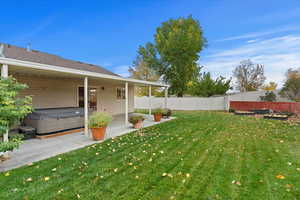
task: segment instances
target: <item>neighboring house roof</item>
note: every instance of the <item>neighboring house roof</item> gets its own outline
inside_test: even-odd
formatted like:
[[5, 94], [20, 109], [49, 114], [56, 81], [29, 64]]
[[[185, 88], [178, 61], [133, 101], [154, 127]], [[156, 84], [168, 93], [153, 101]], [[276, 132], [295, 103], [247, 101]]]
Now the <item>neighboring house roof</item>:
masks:
[[3, 48], [2, 52], [4, 57], [23, 61], [33, 62], [37, 63], [64, 67], [74, 69], [87, 71], [99, 73], [116, 76], [120, 77], [120, 76], [100, 66], [85, 63], [77, 61], [75, 61], [63, 58], [59, 56], [42, 52], [35, 50], [28, 50], [28, 49], [15, 46], [7, 44], [3, 44]]

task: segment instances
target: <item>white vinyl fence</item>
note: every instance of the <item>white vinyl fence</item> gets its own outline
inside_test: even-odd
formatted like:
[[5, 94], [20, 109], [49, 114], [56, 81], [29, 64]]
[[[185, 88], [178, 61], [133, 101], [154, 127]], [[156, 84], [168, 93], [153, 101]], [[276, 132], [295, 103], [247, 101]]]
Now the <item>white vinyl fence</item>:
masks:
[[[260, 96], [263, 96], [265, 93], [265, 91], [254, 91], [252, 92], [248, 92], [232, 94], [224, 96], [216, 97], [207, 97], [209, 98], [201, 97], [169, 97], [167, 100], [167, 108], [175, 110], [229, 110], [229, 101], [260, 101]], [[148, 109], [150, 104], [149, 103], [149, 97], [135, 97], [135, 109]], [[164, 108], [164, 97], [151, 97], [151, 108], [157, 108], [159, 107]], [[277, 101], [284, 102], [289, 102], [289, 100], [285, 98], [281, 98], [277, 91], [274, 92], [277, 96]]]
[[[208, 98], [190, 97], [184, 97], [180, 98], [176, 97], [169, 97], [167, 100], [167, 108], [174, 110], [226, 110], [228, 102], [227, 97], [212, 97]], [[149, 107], [149, 97], [135, 97], [135, 108], [140, 109], [148, 109]], [[160, 108], [158, 107], [164, 108], [164, 98], [162, 97], [152, 97], [151, 100], [151, 108]]]

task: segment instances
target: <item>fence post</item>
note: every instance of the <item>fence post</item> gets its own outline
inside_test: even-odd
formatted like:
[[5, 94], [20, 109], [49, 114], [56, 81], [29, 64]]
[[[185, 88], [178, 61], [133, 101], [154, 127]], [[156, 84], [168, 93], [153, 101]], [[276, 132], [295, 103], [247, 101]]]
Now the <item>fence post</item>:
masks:
[[229, 111], [230, 105], [230, 99], [229, 95], [225, 95], [227, 96], [224, 96], [224, 107], [226, 111]]

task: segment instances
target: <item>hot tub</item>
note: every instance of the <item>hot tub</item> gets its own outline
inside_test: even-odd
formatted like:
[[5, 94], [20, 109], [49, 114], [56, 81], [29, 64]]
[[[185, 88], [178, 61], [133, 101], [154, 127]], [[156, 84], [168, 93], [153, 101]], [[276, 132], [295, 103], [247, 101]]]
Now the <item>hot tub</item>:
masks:
[[44, 135], [69, 130], [76, 129], [84, 127], [84, 109], [82, 108], [69, 107], [67, 108], [54, 108], [40, 109], [36, 109], [24, 119], [24, 123], [26, 126], [30, 126], [37, 129], [36, 130], [37, 135]]

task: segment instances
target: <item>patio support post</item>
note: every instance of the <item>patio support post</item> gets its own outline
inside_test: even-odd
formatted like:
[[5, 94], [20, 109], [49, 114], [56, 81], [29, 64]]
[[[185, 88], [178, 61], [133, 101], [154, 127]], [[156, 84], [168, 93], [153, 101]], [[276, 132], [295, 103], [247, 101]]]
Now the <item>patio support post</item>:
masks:
[[[4, 78], [8, 78], [8, 65], [4, 64], [2, 66], [1, 73], [1, 77]], [[6, 132], [3, 136], [3, 142], [8, 142], [8, 136], [9, 128], [7, 128]]]
[[167, 109], [167, 105], [168, 93], [168, 87], [165, 87], [165, 91], [164, 104], [165, 109]]
[[151, 108], [152, 110], [151, 100], [152, 96], [151, 91], [151, 84], [149, 87], [149, 115], [151, 115]]
[[125, 127], [128, 127], [128, 82], [125, 82]]
[[89, 107], [88, 102], [88, 77], [85, 77], [84, 80], [84, 133], [87, 137], [89, 135], [88, 124], [88, 105]]

